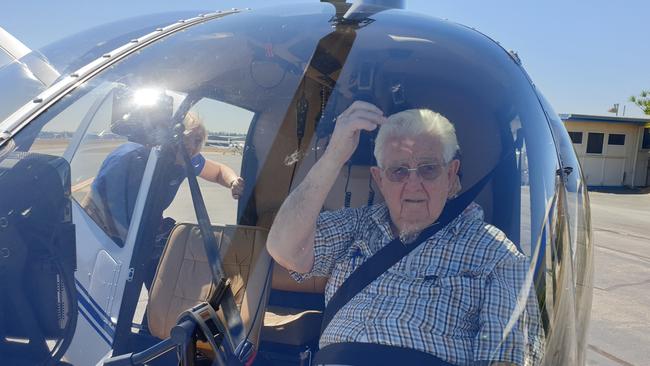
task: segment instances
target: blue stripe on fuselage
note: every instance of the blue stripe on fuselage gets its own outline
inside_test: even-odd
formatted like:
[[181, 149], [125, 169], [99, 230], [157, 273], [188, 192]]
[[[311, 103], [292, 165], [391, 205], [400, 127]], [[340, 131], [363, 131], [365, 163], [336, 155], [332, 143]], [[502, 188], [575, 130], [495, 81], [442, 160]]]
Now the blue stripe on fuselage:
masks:
[[112, 341], [108, 339], [104, 333], [99, 329], [91, 317], [88, 315], [83, 307], [79, 307], [79, 313], [85, 318], [88, 323], [100, 336], [108, 345], [112, 347]]
[[78, 302], [81, 308], [83, 308], [87, 313], [87, 315], [91, 317], [101, 329], [103, 329], [111, 339], [114, 337], [114, 326], [112, 322], [106, 313], [99, 306], [99, 309], [97, 305], [88, 294], [80, 283], [77, 280], [77, 287], [80, 296], [78, 296]]
[[102, 316], [106, 322], [112, 324], [112, 322], [111, 318], [104, 310], [94, 299], [80, 282], [75, 278], [75, 281], [77, 285], [77, 287], [86, 297], [94, 307], [98, 313]]

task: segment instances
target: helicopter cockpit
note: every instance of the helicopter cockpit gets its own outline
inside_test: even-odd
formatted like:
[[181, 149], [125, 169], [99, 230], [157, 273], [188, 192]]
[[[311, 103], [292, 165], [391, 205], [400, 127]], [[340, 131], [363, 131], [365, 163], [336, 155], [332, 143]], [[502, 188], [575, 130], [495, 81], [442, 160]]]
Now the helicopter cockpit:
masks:
[[[356, 18], [343, 17], [350, 4], [324, 2], [277, 9], [225, 12], [187, 26], [136, 42], [118, 57], [107, 56], [82, 80], [22, 127], [2, 148], [4, 157], [23, 152], [58, 157], [69, 163], [71, 213], [76, 230], [76, 273], [73, 286], [66, 282], [67, 292], [77, 295], [79, 307], [61, 307], [80, 315], [57, 335], [70, 337], [68, 350], [60, 359], [73, 364], [99, 363], [126, 354], [135, 355], [180, 332], [174, 325], [201, 318], [211, 337], [190, 335], [188, 345], [164, 342], [165, 353], [149, 364], [175, 364], [179, 358], [191, 364], [226, 364], [231, 356], [244, 365], [308, 365], [318, 348], [328, 277], [315, 277], [296, 283], [289, 271], [273, 261], [265, 249], [268, 233], [283, 202], [296, 189], [327, 150], [338, 116], [357, 100], [373, 104], [387, 116], [410, 109], [428, 109], [445, 117], [454, 127], [460, 150], [456, 196], [481, 207], [484, 223], [501, 231], [528, 265], [519, 275], [524, 285], [511, 289], [513, 301], [495, 345], [506, 343], [517, 331], [528, 298], [533, 301], [541, 338], [517, 337], [522, 344], [512, 359], [484, 359], [524, 365], [578, 362], [584, 326], [574, 323], [581, 317], [579, 304], [590, 302], [589, 278], [573, 274], [590, 272], [589, 238], [579, 233], [590, 225], [583, 208], [587, 199], [577, 166], [567, 173], [558, 155], [555, 141], [562, 138], [549, 125], [550, 111], [515, 56], [484, 35], [464, 26], [392, 8]], [[339, 173], [323, 204], [322, 212], [382, 205], [384, 199], [370, 171], [378, 164], [373, 154], [377, 131], [361, 132], [358, 146]], [[244, 182], [241, 193], [234, 197], [229, 182], [218, 184], [200, 178], [196, 156], [232, 169]], [[478, 319], [480, 302], [452, 285], [449, 306]], [[188, 115], [197, 116], [205, 134], [195, 154], [184, 146]], [[470, 326], [449, 339], [450, 344], [479, 342], [479, 328]], [[452, 365], [475, 362], [470, 351], [435, 355]], [[24, 337], [5, 330], [1, 352]], [[120, 165], [121, 173], [110, 173], [111, 183], [99, 186], [109, 164]], [[6, 179], [2, 196], [21, 190]], [[17, 360], [25, 354], [25, 347], [10, 354]], [[544, 353], [550, 347], [560, 347], [563, 352]]]

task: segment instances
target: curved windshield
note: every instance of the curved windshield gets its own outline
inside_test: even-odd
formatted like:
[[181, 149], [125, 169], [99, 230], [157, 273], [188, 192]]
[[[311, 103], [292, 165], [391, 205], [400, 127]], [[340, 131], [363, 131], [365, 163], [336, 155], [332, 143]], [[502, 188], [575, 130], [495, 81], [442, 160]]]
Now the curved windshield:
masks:
[[169, 12], [135, 17], [98, 26], [53, 42], [43, 47], [39, 50], [48, 60], [54, 68], [58, 70], [61, 75], [66, 75], [109, 52], [123, 45], [132, 40], [143, 36], [159, 27], [167, 26], [181, 19], [187, 19], [196, 16], [202, 12], [198, 11]]
[[[347, 7], [316, 4], [285, 9], [233, 14], [174, 33], [116, 63], [71, 92], [30, 123], [3, 149], [18, 162], [23, 153], [68, 164], [69, 193], [64, 193], [76, 237], [76, 276], [58, 287], [78, 299], [79, 308], [63, 312], [77, 322], [60, 323], [59, 332], [41, 332], [51, 355], [56, 351], [49, 342], [68, 337], [64, 359], [75, 364], [96, 363], [103, 358], [145, 350], [169, 336], [173, 325], [204, 319], [209, 331], [223, 334], [216, 344], [200, 336], [192, 357], [253, 359], [260, 364], [295, 364], [313, 354], [324, 363], [335, 363], [340, 344], [393, 346], [423, 362], [439, 360], [458, 365], [498, 362], [526, 365], [541, 364], [552, 339], [560, 344], [552, 362], [572, 362], [575, 344], [563, 349], [555, 330], [570, 313], [561, 291], [572, 282], [570, 266], [574, 245], [569, 245], [556, 147], [543, 109], [525, 73], [498, 44], [465, 27], [399, 10], [383, 11], [347, 21], [342, 17]], [[169, 351], [155, 360], [161, 364], [175, 364], [178, 354]], [[15, 181], [5, 179], [5, 192], [18, 191]], [[338, 289], [357, 286], [347, 298]], [[45, 329], [46, 320], [34, 320], [36, 329]], [[374, 266], [372, 274], [352, 275]], [[384, 355], [384, 348], [362, 353]], [[13, 338], [26, 339], [30, 336], [17, 332]]]

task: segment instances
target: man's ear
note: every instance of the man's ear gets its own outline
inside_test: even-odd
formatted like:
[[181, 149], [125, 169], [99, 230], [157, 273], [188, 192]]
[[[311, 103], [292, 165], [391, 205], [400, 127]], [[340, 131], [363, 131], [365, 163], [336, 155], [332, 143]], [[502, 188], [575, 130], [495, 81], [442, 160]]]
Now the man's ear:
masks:
[[448, 165], [448, 177], [450, 181], [451, 181], [453, 177], [457, 175], [459, 170], [460, 165], [460, 161], [457, 159], [453, 159]]
[[378, 187], [381, 189], [382, 185], [382, 181], [381, 170], [380, 168], [376, 166], [372, 166], [371, 168], [370, 166], [370, 171], [373, 178]]
[[458, 175], [459, 168], [460, 164], [460, 160], [454, 159], [448, 165], [448, 198], [455, 198], [462, 188], [460, 182]]

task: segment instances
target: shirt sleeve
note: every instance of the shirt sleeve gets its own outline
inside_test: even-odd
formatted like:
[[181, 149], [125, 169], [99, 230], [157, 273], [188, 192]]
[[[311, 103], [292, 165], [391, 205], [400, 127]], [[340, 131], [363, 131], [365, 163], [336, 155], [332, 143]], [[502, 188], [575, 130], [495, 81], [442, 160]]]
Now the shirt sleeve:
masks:
[[484, 289], [482, 306], [479, 315], [479, 330], [474, 345], [475, 361], [494, 361], [509, 362], [518, 365], [536, 365], [540, 363], [543, 350], [544, 337], [535, 293], [531, 283], [526, 281], [526, 277], [529, 267], [527, 259], [522, 255], [515, 255], [511, 254], [497, 264], [488, 278], [488, 282]]
[[202, 154], [197, 154], [191, 158], [191, 163], [193, 167], [196, 176], [199, 176], [205, 165], [206, 161], [206, 160]]
[[345, 209], [324, 212], [320, 214], [316, 224], [316, 229], [314, 241], [314, 263], [311, 270], [305, 273], [298, 273], [291, 270], [291, 275], [296, 281], [300, 282], [313, 276], [329, 276], [338, 260], [345, 255], [354, 238], [362, 208], [349, 208]]

